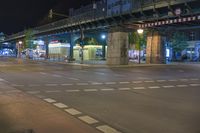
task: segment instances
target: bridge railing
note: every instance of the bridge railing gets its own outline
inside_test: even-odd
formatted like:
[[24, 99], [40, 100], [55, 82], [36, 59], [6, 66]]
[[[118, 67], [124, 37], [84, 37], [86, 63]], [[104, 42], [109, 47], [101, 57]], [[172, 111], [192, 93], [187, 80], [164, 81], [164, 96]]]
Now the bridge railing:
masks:
[[[87, 21], [91, 21], [96, 19], [105, 17], [111, 17], [106, 15], [106, 11], [102, 11], [102, 6], [100, 11], [100, 9], [93, 10], [86, 12], [82, 13], [79, 15], [74, 16], [61, 20], [48, 24], [41, 26], [33, 28], [34, 34], [37, 34], [51, 30], [66, 27], [68, 25], [77, 25], [81, 23], [83, 23]], [[168, 2], [172, 2], [179, 1], [181, 0], [168, 0], [170, 1], [163, 0], [133, 0], [133, 5], [132, 3], [133, 9], [130, 11], [132, 11], [154, 5], [164, 2], [164, 3]], [[7, 39], [7, 40], [10, 39], [14, 38], [14, 39], [18, 37], [23, 36], [25, 35], [25, 31], [23, 31], [9, 36]], [[184, 0], [187, 1], [192, 1], [190, 0]]]

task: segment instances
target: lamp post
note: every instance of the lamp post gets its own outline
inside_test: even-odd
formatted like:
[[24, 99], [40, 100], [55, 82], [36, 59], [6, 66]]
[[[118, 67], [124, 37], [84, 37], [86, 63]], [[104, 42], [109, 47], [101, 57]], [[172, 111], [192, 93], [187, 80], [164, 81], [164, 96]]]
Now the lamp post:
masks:
[[107, 35], [103, 34], [102, 33], [101, 38], [103, 41], [103, 47], [102, 52], [103, 60], [105, 60], [106, 50], [106, 46], [105, 39], [106, 41], [106, 36]]
[[20, 55], [20, 48], [22, 44], [22, 41], [19, 41], [17, 47], [18, 45], [18, 58], [22, 57]]
[[138, 29], [137, 31], [139, 35], [139, 65], [141, 62], [141, 39], [140, 35], [142, 35], [144, 31], [143, 29]]

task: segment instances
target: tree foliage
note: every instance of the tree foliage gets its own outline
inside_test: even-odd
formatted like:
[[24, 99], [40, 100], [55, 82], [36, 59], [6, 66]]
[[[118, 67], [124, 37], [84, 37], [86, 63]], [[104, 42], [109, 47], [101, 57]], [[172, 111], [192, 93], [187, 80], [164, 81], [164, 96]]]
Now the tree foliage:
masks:
[[146, 32], [145, 32], [142, 34], [141, 35], [139, 34], [135, 31], [136, 32], [133, 32], [129, 33], [129, 44], [131, 45], [135, 45], [135, 49], [138, 50], [142, 50], [143, 47], [146, 46]]
[[187, 42], [186, 37], [183, 33], [179, 32], [175, 32], [172, 37], [171, 42], [171, 46], [174, 52], [180, 52], [187, 48], [188, 47], [188, 43]]
[[[84, 38], [82, 43], [84, 43], [81, 45], [98, 45], [98, 43], [96, 39], [94, 38], [86, 37]], [[75, 43], [77, 44], [81, 44], [81, 38], [80, 38], [76, 40]]]
[[25, 29], [25, 33], [24, 44], [24, 49], [29, 48], [34, 48], [33, 43], [33, 31], [30, 29], [26, 30]]

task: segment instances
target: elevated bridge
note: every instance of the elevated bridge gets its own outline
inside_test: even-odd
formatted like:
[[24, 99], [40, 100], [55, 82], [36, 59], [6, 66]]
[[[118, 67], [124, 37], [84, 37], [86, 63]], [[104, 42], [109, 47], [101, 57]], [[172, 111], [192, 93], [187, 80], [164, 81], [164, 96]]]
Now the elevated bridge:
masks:
[[[61, 20], [48, 24], [41, 26], [33, 28], [33, 34], [36, 38], [42, 36], [47, 36], [52, 34], [63, 33], [71, 33], [83, 31], [92, 30], [103, 29], [109, 31], [108, 40], [108, 64], [127, 64], [127, 51], [128, 35], [127, 30], [131, 30], [141, 28], [157, 28], [165, 26], [174, 26], [181, 25], [181, 27], [186, 26], [198, 26], [200, 18], [200, 4], [199, 0], [140, 0], [133, 0], [133, 8], [130, 12], [126, 12], [122, 14], [118, 15], [108, 16], [101, 11], [97, 10], [90, 12], [85, 13], [78, 16], [75, 16]], [[147, 40], [147, 47], [151, 47], [151, 51], [152, 51], [152, 43], [157, 43], [153, 45], [156, 46], [160, 45], [162, 37], [157, 31], [152, 34], [148, 34], [149, 38]], [[154, 57], [155, 61], [152, 59], [147, 59], [147, 62], [152, 63], [158, 63], [162, 61], [164, 57], [162, 51], [162, 47], [158, 47], [154, 50], [156, 55], [152, 56], [152, 52], [150, 58]], [[25, 38], [25, 31], [24, 31], [8, 36], [3, 42], [16, 41]], [[122, 49], [113, 49], [114, 45], [120, 45]], [[113, 38], [113, 36], [117, 37], [117, 40]], [[146, 55], [150, 56], [150, 53]]]

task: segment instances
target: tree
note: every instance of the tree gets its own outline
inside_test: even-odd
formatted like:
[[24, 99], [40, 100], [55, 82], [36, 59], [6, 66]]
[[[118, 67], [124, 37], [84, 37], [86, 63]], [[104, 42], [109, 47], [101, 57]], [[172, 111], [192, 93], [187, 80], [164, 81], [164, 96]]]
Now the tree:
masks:
[[176, 58], [176, 54], [183, 51], [183, 50], [187, 48], [189, 44], [187, 43], [186, 36], [185, 37], [184, 33], [179, 32], [175, 32], [172, 37], [171, 42], [171, 46], [173, 50], [173, 57], [176, 61], [177, 59]]
[[24, 49], [31, 48], [31, 49], [34, 48], [33, 43], [32, 39], [33, 41], [33, 31], [30, 29], [26, 30], [25, 29], [25, 33], [24, 44], [24, 48], [23, 46]]
[[138, 50], [139, 52], [139, 58], [138, 59], [140, 65], [141, 56], [140, 53], [142, 49], [146, 46], [146, 35], [147, 35], [145, 31], [143, 34], [139, 35], [136, 30], [135, 32], [131, 32], [129, 35], [129, 46], [130, 48], [132, 44], [133, 45], [135, 46], [135, 50]]

